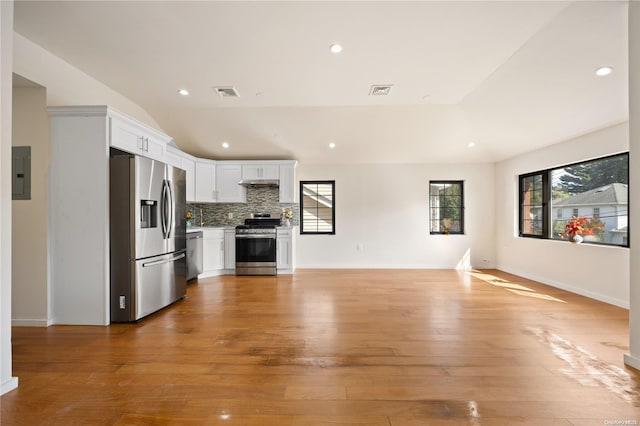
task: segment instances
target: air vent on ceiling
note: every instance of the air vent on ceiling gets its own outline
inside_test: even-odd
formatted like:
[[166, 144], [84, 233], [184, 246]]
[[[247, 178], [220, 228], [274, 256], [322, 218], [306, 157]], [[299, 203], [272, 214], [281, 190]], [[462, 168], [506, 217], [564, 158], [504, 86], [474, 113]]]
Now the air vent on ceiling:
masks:
[[371, 88], [369, 96], [385, 96], [389, 94], [391, 89], [393, 85], [372, 85]]
[[239, 95], [235, 88], [230, 86], [226, 86], [222, 87], [214, 87], [214, 90], [222, 97], [239, 97]]

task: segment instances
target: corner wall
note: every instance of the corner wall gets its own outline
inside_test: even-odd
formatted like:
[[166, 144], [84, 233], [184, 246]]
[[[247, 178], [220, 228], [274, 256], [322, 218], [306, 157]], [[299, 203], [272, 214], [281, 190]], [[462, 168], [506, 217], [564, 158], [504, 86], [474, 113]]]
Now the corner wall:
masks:
[[11, 318], [11, 183], [11, 141], [12, 107], [13, 11], [13, 0], [8, 0], [0, 1], [0, 386], [0, 395], [15, 389], [18, 385], [18, 378], [12, 376]]
[[[297, 268], [452, 268], [470, 265], [477, 268], [489, 268], [495, 265], [495, 244], [493, 210], [494, 202], [494, 164], [374, 164], [328, 165], [298, 164], [297, 180], [335, 180], [336, 235], [298, 235], [297, 240]], [[429, 235], [428, 188], [429, 180], [464, 180], [465, 216], [465, 235]]]
[[18, 87], [13, 89], [13, 146], [31, 146], [31, 200], [12, 200], [12, 324], [20, 326], [50, 326], [50, 298], [48, 292], [48, 253], [47, 249], [48, 221], [48, 191], [50, 152], [49, 131], [49, 117], [46, 110], [46, 89], [41, 87]]
[[[635, 183], [639, 181], [640, 173], [640, 2], [631, 1], [629, 5], [629, 86], [630, 148], [630, 180]], [[630, 234], [631, 257], [630, 268], [630, 309], [629, 354], [625, 355], [625, 363], [640, 370], [640, 234], [633, 231]], [[635, 207], [636, 200], [640, 199], [640, 185], [630, 185], [630, 198], [634, 208], [630, 209], [630, 223], [631, 229], [636, 230], [636, 224], [640, 223], [640, 209]]]
[[495, 214], [497, 230], [496, 238], [497, 264], [498, 269], [619, 306], [629, 308], [629, 248], [601, 246], [587, 244], [575, 245], [560, 241], [518, 237], [518, 175], [626, 151], [629, 149], [628, 123], [624, 123], [501, 162], [496, 164], [496, 195]]

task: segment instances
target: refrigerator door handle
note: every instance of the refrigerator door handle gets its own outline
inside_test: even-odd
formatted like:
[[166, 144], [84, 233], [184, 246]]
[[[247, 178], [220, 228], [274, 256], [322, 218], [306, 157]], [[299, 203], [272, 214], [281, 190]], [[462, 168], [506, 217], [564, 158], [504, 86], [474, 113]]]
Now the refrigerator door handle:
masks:
[[167, 204], [168, 200], [167, 193], [167, 182], [168, 181], [164, 180], [162, 185], [161, 202], [161, 209], [160, 207], [161, 215], [161, 220], [163, 240], [168, 238], [168, 219]]
[[173, 193], [170, 181], [166, 181], [167, 190], [168, 196], [167, 211], [168, 209], [167, 228], [167, 234], [166, 238], [169, 239], [171, 236], [171, 232], [174, 225], [175, 206], [174, 205]]
[[144, 263], [143, 262], [142, 267], [150, 267], [173, 262], [181, 259], [187, 256], [186, 255], [185, 253], [183, 253], [179, 254], [179, 255], [169, 259], [166, 259], [155, 261]]

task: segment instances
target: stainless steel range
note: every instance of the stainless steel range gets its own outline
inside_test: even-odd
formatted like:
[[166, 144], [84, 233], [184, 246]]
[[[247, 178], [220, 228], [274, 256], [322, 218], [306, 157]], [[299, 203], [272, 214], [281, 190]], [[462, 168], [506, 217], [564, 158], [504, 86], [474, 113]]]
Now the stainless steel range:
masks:
[[269, 214], [254, 214], [252, 218], [245, 219], [245, 224], [236, 226], [236, 275], [277, 275], [276, 262], [276, 228], [280, 223], [280, 218]]

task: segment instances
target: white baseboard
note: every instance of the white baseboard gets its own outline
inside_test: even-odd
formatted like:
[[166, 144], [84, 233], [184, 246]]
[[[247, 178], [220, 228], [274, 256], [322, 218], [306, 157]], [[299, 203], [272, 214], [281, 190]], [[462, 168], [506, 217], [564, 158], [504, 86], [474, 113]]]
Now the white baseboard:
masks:
[[21, 327], [47, 327], [53, 324], [53, 320], [49, 319], [12, 319], [12, 326]]
[[18, 378], [16, 377], [11, 377], [10, 379], [2, 383], [0, 391], [0, 395], [2, 395], [15, 389], [18, 387]]
[[543, 277], [513, 268], [503, 267], [498, 265], [497, 269], [508, 273], [539, 282], [543, 284], [564, 290], [593, 299], [617, 306], [622, 308], [629, 309], [629, 302], [621, 299], [614, 298], [604, 295], [586, 290]]
[[625, 354], [624, 357], [624, 363], [629, 366], [637, 370], [640, 370], [640, 359], [635, 357], [630, 354]]
[[210, 277], [226, 275], [226, 273], [224, 269], [220, 270], [210, 271], [206, 271], [198, 275], [198, 279], [202, 278], [206, 278]]
[[387, 264], [377, 264], [373, 265], [367, 264], [297, 264], [295, 269], [422, 269], [426, 270], [435, 269], [447, 269], [454, 270], [456, 265], [409, 265]]

